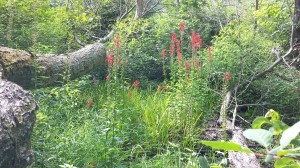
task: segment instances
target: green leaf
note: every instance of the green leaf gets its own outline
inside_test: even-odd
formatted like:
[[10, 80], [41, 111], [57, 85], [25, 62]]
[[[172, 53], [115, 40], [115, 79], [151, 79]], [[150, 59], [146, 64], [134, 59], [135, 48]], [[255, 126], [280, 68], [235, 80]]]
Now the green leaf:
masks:
[[265, 147], [269, 147], [267, 146], [271, 145], [273, 138], [272, 140], [273, 135], [272, 133], [266, 130], [262, 129], [248, 129], [243, 132], [244, 137], [246, 137], [246, 138], [256, 142]]
[[280, 145], [282, 149], [286, 147], [288, 145], [289, 145], [292, 140], [299, 134], [300, 130], [300, 121], [298, 122], [283, 132], [282, 136], [280, 140]]
[[272, 109], [271, 109], [266, 113], [265, 118], [271, 118], [271, 120], [280, 120], [280, 117], [279, 113]]
[[270, 122], [271, 124], [274, 128], [274, 135], [277, 135], [281, 133], [290, 127], [281, 121], [279, 120], [271, 120]]
[[239, 144], [237, 144], [233, 142], [216, 141], [199, 141], [203, 144], [207, 146], [209, 146], [213, 148], [214, 149], [216, 149], [228, 151], [233, 151], [242, 152], [251, 153], [252, 151], [248, 148], [244, 148]]
[[282, 150], [278, 150], [277, 152], [277, 156], [283, 156], [290, 155], [288, 156], [293, 155], [300, 155], [299, 151], [300, 153], [300, 148], [294, 148], [296, 149]]
[[263, 117], [259, 117], [255, 119], [252, 124], [252, 128], [255, 129], [261, 128], [262, 125], [266, 123], [270, 123], [270, 122], [267, 118]]
[[284, 157], [280, 159], [275, 162], [274, 167], [277, 168], [299, 168], [300, 166], [300, 165], [297, 164], [296, 160], [295, 160], [292, 158], [290, 158]]
[[202, 156], [200, 156], [199, 159], [200, 167], [203, 168], [210, 168], [209, 164], [206, 158]]

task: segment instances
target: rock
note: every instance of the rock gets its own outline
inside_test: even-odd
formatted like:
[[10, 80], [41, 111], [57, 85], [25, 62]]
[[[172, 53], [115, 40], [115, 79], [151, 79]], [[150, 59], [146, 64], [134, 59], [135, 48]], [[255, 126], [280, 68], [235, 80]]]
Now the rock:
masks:
[[33, 97], [29, 92], [23, 90], [23, 88], [11, 82], [6, 81], [0, 79], [0, 168], [25, 168], [32, 162], [31, 137], [36, 117], [34, 112], [39, 108]]

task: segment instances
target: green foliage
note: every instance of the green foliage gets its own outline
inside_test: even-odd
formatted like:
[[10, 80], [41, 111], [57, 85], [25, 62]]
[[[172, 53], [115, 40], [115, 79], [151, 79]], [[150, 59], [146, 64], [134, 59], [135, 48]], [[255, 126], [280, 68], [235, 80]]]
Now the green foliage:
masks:
[[[254, 141], [258, 143], [266, 149], [265, 162], [272, 162], [276, 157], [277, 159], [274, 165], [276, 168], [289, 167], [299, 167], [300, 163], [298, 157], [300, 154], [300, 147], [299, 143], [297, 143], [299, 139], [300, 121], [296, 123], [292, 126], [288, 128], [283, 122], [279, 120], [279, 113], [272, 109], [265, 115], [264, 119], [261, 117], [259, 117], [253, 122], [252, 127], [255, 129], [248, 129], [243, 132], [244, 137], [250, 140]], [[232, 142], [212, 141], [202, 141], [200, 142], [215, 149], [219, 149], [227, 151], [250, 152], [252, 152], [248, 149], [244, 149], [238, 144]], [[276, 141], [272, 141], [278, 137], [274, 137], [274, 128], [277, 128], [277, 134], [281, 135], [280, 140], [280, 144]], [[261, 127], [266, 123], [272, 127], [269, 130], [261, 129]], [[280, 121], [282, 125], [285, 127], [276, 127]], [[273, 121], [279, 121], [277, 122], [271, 122]], [[288, 147], [288, 149], [284, 149]], [[275, 142], [275, 144], [272, 143]]]
[[246, 138], [256, 142], [260, 144], [260, 145], [265, 147], [266, 148], [272, 144], [272, 140], [273, 140], [272, 138], [273, 134], [267, 130], [261, 129], [248, 129], [243, 132], [243, 136], [246, 137]]
[[251, 153], [251, 150], [250, 149], [241, 147], [242, 146], [233, 142], [217, 141], [199, 141], [203, 144], [207, 146], [209, 146], [213, 148], [214, 149], [220, 150], [231, 151], [242, 152]]

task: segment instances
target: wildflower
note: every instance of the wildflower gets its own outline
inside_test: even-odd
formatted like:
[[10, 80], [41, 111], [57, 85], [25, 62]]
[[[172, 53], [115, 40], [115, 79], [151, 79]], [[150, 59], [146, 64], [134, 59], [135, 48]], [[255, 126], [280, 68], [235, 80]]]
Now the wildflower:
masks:
[[230, 72], [228, 71], [226, 71], [224, 75], [224, 81], [227, 83], [230, 79]]
[[211, 51], [212, 51], [212, 47], [210, 46], [208, 46], [207, 50], [208, 48], [208, 59], [207, 57], [208, 62], [211, 62], [212, 58]]
[[92, 99], [89, 99], [87, 102], [86, 106], [89, 107], [91, 107], [94, 103]]
[[190, 68], [190, 66], [187, 60], [186, 62], [185, 60], [184, 64], [186, 69], [189, 70]]
[[175, 44], [176, 42], [176, 51], [177, 53], [181, 51], [180, 44], [180, 40], [176, 40]]
[[165, 49], [162, 49], [161, 54], [161, 55], [163, 59], [166, 55], [166, 53]]
[[109, 66], [113, 66], [114, 64], [114, 55], [113, 51], [109, 51], [109, 55], [106, 56], [106, 61], [108, 65]]
[[172, 43], [175, 43], [176, 41], [176, 32], [173, 32], [172, 35]]
[[122, 65], [122, 61], [118, 61], [118, 65]]
[[199, 71], [200, 65], [200, 61], [198, 60], [196, 60], [196, 71]]
[[137, 89], [139, 88], [139, 80], [135, 80], [134, 83], [134, 88]]
[[177, 58], [180, 64], [182, 61], [182, 53], [180, 52], [177, 53]]
[[109, 81], [109, 76], [107, 74], [106, 79], [106, 81]]
[[128, 92], [128, 97], [130, 100], [132, 93], [132, 91], [130, 89]]
[[192, 41], [192, 51], [196, 50], [195, 49], [195, 48], [199, 48], [199, 50], [202, 46], [202, 39], [200, 38], [200, 34], [193, 32], [192, 33], [191, 37]]
[[181, 34], [184, 34], [185, 26], [184, 22], [181, 22], [180, 25]]
[[169, 51], [170, 49], [170, 55], [173, 56], [174, 52], [174, 44], [171, 44], [170, 47]]
[[121, 40], [119, 36], [117, 35], [114, 39], [114, 46], [117, 46], [115, 47], [120, 48], [121, 47], [120, 43], [121, 45]]

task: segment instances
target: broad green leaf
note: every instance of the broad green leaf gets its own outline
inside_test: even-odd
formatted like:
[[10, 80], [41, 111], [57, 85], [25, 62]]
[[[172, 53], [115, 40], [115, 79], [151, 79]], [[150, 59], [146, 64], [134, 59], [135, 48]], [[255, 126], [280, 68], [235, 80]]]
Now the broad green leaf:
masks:
[[202, 156], [200, 156], [199, 159], [200, 167], [203, 168], [210, 168], [209, 164], [206, 158]]
[[277, 135], [281, 133], [290, 127], [281, 121], [279, 120], [271, 120], [270, 123], [273, 127], [274, 129], [274, 135]]
[[299, 168], [300, 166], [300, 165], [298, 165], [296, 161], [292, 158], [291, 158], [284, 157], [280, 159], [275, 162], [274, 167], [277, 168]]
[[273, 138], [272, 139], [273, 135], [271, 132], [270, 132], [266, 130], [262, 129], [248, 129], [243, 132], [244, 137], [246, 137], [246, 138], [256, 142], [265, 147], [269, 147], [267, 146], [271, 145]]
[[271, 118], [271, 120], [280, 120], [280, 117], [279, 113], [272, 109], [271, 109], [266, 113], [265, 118]]
[[252, 128], [254, 129], [261, 128], [261, 127], [263, 124], [268, 123], [269, 125], [270, 121], [266, 118], [264, 117], [259, 117], [255, 119], [252, 123]]
[[282, 136], [280, 140], [280, 145], [282, 149], [286, 147], [288, 145], [289, 145], [292, 140], [299, 134], [300, 130], [300, 121], [298, 122], [283, 132]]
[[214, 149], [216, 149], [228, 151], [233, 151], [242, 152], [251, 153], [252, 151], [248, 148], [244, 148], [239, 144], [237, 144], [233, 142], [216, 141], [199, 141], [203, 144], [207, 146], [209, 146], [213, 148]]
[[293, 148], [295, 149], [282, 150], [278, 150], [277, 153], [278, 156], [286, 156], [284, 155], [292, 156], [290, 155], [296, 156], [300, 155], [300, 148]]

